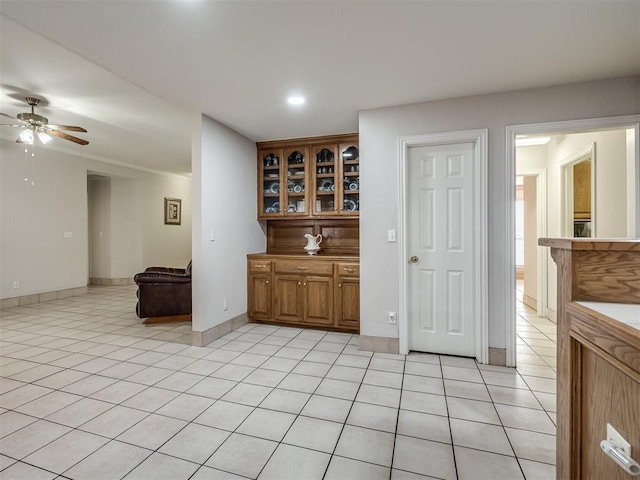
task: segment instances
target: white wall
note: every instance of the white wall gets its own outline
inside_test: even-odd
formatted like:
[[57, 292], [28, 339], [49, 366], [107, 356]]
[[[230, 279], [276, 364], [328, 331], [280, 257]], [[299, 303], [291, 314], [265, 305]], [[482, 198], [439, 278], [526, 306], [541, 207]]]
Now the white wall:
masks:
[[[144, 265], [143, 256], [143, 238], [144, 234], [142, 216], [141, 181], [118, 178], [111, 178], [111, 185], [111, 273], [109, 278], [130, 278], [145, 267], [151, 265]], [[183, 263], [182, 267], [187, 265]]]
[[398, 228], [398, 184], [399, 137], [403, 136], [485, 128], [489, 129], [488, 201], [489, 345], [495, 348], [504, 348], [506, 344], [507, 287], [505, 274], [507, 263], [505, 242], [508, 238], [507, 225], [507, 207], [504, 203], [507, 185], [504, 166], [506, 155], [505, 129], [507, 125], [515, 125], [565, 120], [636, 114], [640, 112], [640, 76], [605, 81], [581, 83], [423, 103], [361, 112], [359, 118], [361, 157], [361, 210], [360, 214], [361, 290], [361, 334], [371, 336], [398, 337], [398, 327], [386, 322], [386, 311], [398, 311], [399, 299], [399, 275], [401, 236], [398, 243], [387, 243], [386, 230]]
[[89, 278], [111, 278], [111, 268], [110, 264], [111, 252], [111, 178], [101, 178], [88, 180], [89, 232], [89, 249], [90, 251]]
[[[0, 205], [1, 270], [0, 275], [0, 296], [6, 298], [85, 286], [88, 278], [88, 212], [87, 175], [88, 171], [111, 177], [110, 210], [113, 217], [109, 219], [109, 225], [92, 225], [96, 233], [116, 228], [109, 237], [111, 244], [119, 249], [118, 259], [107, 267], [123, 278], [137, 273], [144, 266], [152, 265], [185, 266], [191, 257], [191, 180], [187, 178], [143, 171], [83, 157], [79, 146], [76, 154], [36, 146], [35, 171], [31, 171], [29, 162], [25, 165], [24, 147], [12, 141], [0, 140]], [[163, 225], [163, 200], [165, 196], [182, 198], [182, 225], [178, 227]], [[138, 183], [138, 193], [126, 189], [129, 182]], [[64, 231], [73, 231], [73, 238], [63, 239]], [[13, 280], [20, 281], [20, 289], [12, 289]], [[136, 230], [138, 237], [131, 235]], [[120, 257], [128, 259], [122, 263]], [[26, 175], [30, 181], [23, 180]]]
[[[561, 205], [561, 179], [561, 164], [563, 160], [579, 152], [591, 144], [595, 144], [595, 176], [592, 180], [595, 184], [596, 191], [595, 214], [597, 225], [597, 236], [603, 238], [614, 238], [627, 237], [627, 171], [626, 130], [621, 130], [607, 131], [553, 136], [547, 146], [547, 152], [549, 179], [549, 189], [554, 191], [554, 199], [559, 203], [551, 202], [550, 205]], [[561, 236], [561, 208], [556, 208], [549, 211], [549, 231], [552, 236]]]
[[537, 300], [537, 252], [538, 248], [537, 243], [537, 178], [533, 176], [525, 176], [523, 180], [524, 222], [524, 287], [523, 294], [533, 300]]
[[[247, 285], [246, 254], [265, 251], [265, 235], [256, 218], [257, 192], [256, 146], [254, 142], [206, 116], [198, 115], [194, 117], [192, 151], [193, 199], [194, 222], [193, 229], [193, 331], [202, 332], [246, 312], [247, 308]], [[224, 299], [228, 299], [228, 310], [223, 309]], [[209, 239], [212, 230], [216, 241]]]
[[637, 138], [635, 140], [635, 133], [633, 129], [626, 130], [626, 152], [627, 178], [626, 182], [627, 196], [627, 238], [636, 238], [640, 237], [640, 226], [636, 225], [636, 214], [640, 201], [640, 192], [634, 192], [634, 186], [636, 183], [636, 177], [640, 172], [637, 172], [635, 166], [635, 158], [636, 152], [634, 149], [634, 144], [638, 148]]

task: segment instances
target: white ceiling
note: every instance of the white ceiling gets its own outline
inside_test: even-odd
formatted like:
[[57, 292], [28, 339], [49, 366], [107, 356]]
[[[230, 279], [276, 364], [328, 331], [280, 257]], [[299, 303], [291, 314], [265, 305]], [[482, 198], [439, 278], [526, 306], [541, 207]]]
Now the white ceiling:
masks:
[[[640, 0], [556, 0], [336, 1], [217, 1], [193, 0], [135, 1], [99, 0], [71, 1], [1, 1], [2, 91], [0, 111], [12, 114], [25, 110], [17, 99], [28, 93], [47, 98], [50, 108], [40, 111], [53, 122], [81, 125], [88, 128], [86, 154], [178, 173], [190, 171], [190, 114], [204, 113], [256, 141], [357, 131], [360, 110], [447, 98], [588, 80], [640, 74]], [[294, 109], [286, 104], [287, 95], [302, 93], [308, 102]]]

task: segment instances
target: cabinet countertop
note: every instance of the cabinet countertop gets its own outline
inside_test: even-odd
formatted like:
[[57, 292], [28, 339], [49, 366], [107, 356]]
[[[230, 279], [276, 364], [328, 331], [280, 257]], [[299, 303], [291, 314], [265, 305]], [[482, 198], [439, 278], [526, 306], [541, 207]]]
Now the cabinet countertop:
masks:
[[359, 256], [355, 255], [324, 255], [321, 253], [316, 255], [300, 254], [278, 254], [256, 253], [246, 255], [248, 259], [263, 259], [267, 258], [271, 259], [292, 260], [327, 261], [338, 261], [359, 262]]
[[576, 303], [605, 316], [636, 329], [640, 333], [640, 304], [628, 304], [601, 302], [578, 301]]

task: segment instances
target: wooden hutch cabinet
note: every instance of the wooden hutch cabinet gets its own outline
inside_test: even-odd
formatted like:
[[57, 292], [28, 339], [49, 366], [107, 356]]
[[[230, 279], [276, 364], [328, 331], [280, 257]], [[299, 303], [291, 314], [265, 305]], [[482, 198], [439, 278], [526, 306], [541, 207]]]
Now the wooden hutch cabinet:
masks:
[[358, 140], [357, 135], [346, 135], [282, 141], [263, 142], [258, 144], [258, 218], [265, 220], [273, 218], [302, 218], [306, 217], [325, 218], [337, 216], [358, 218], [359, 212], [359, 172], [360, 164]]
[[[342, 331], [359, 332], [359, 210], [360, 206], [359, 183], [360, 158], [357, 133], [290, 140], [257, 143], [258, 192], [257, 219], [265, 221], [267, 233], [266, 253], [250, 254], [247, 260], [248, 286], [248, 316], [250, 321], [322, 328]], [[304, 234], [322, 235], [321, 249], [318, 255], [307, 255], [304, 249], [306, 242]]]

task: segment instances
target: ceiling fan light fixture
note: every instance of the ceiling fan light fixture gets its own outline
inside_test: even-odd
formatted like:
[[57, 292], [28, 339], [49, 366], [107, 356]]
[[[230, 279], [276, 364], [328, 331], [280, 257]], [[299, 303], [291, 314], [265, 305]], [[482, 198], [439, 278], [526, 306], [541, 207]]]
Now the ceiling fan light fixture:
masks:
[[43, 131], [39, 131], [37, 134], [38, 138], [42, 144], [48, 144], [52, 139], [52, 137], [45, 132]]
[[19, 137], [22, 143], [29, 144], [33, 144], [34, 139], [34, 135], [32, 130], [29, 128], [26, 129], [20, 132]]

